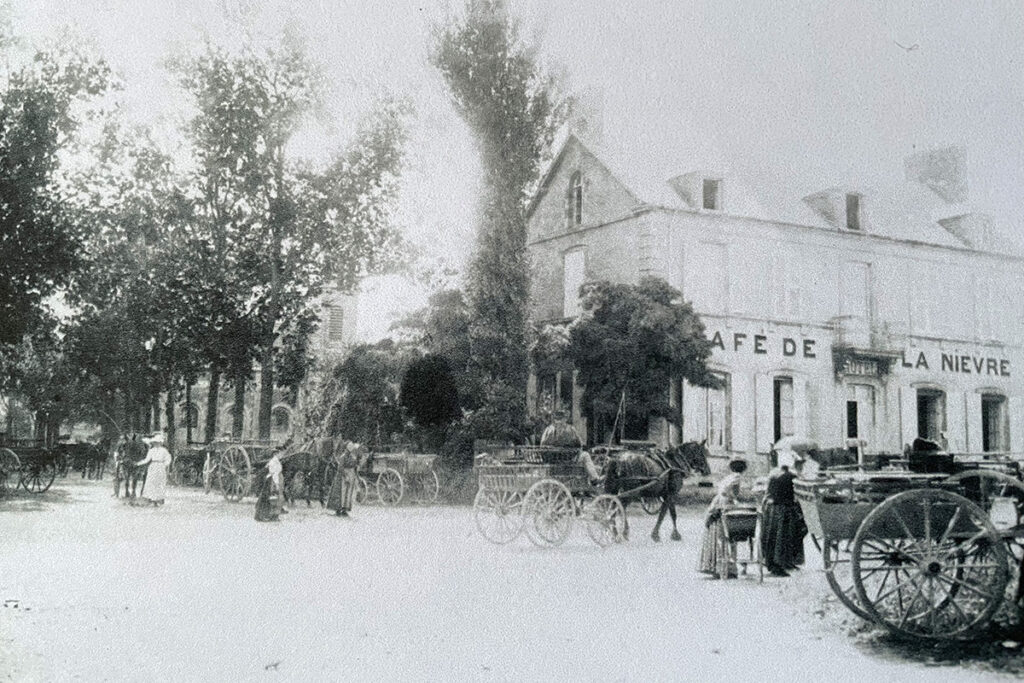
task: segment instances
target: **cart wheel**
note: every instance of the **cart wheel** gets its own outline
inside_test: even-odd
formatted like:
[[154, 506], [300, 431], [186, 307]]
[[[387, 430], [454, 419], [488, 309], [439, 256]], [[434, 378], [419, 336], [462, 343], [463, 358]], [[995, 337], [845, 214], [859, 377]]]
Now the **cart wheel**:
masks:
[[437, 474], [432, 470], [428, 470], [411, 478], [410, 485], [413, 503], [432, 504], [436, 502], [440, 488], [440, 483]]
[[970, 470], [950, 477], [946, 483], [959, 485], [965, 497], [982, 507], [989, 515], [995, 526], [1007, 528], [1020, 525], [1024, 520], [1024, 483], [1006, 474], [985, 470]]
[[252, 483], [252, 468], [248, 454], [243, 446], [231, 445], [221, 455], [218, 465], [218, 476], [220, 487], [225, 499], [232, 502], [237, 502], [241, 500], [249, 493]]
[[480, 487], [474, 501], [474, 519], [478, 530], [483, 537], [495, 544], [506, 544], [514, 540], [522, 533], [524, 522], [522, 514], [522, 495], [516, 491], [505, 489], [496, 489]]
[[[872, 617], [861, 604], [856, 591], [851, 562], [851, 555], [853, 544], [852, 539], [842, 539], [838, 540], [822, 539], [820, 545], [825, 571], [826, 578], [833, 592], [846, 607], [863, 619], [871, 621]], [[820, 542], [815, 538], [816, 546]]]
[[56, 467], [53, 462], [48, 461], [43, 463], [29, 463], [22, 470], [19, 484], [27, 491], [33, 494], [41, 494], [48, 490], [54, 481], [56, 474]]
[[398, 504], [403, 499], [404, 491], [404, 483], [401, 474], [396, 470], [391, 468], [387, 468], [377, 477], [376, 488], [378, 499], [385, 505], [392, 506]]
[[354, 493], [354, 500], [356, 504], [363, 505], [367, 503], [370, 489], [369, 484], [365, 478], [361, 476], [357, 476], [356, 486]]
[[624, 508], [620, 500], [615, 496], [608, 494], [600, 494], [584, 509], [584, 517], [588, 534], [595, 543], [603, 548], [618, 542], [625, 540], [626, 520]]
[[8, 487], [8, 479], [13, 482], [12, 486], [16, 489], [19, 482], [13, 479], [14, 475], [20, 472], [21, 466], [20, 458], [11, 450], [7, 448], [0, 448], [0, 491], [6, 491]]
[[661, 498], [657, 496], [643, 496], [640, 501], [642, 509], [649, 515], [654, 515], [659, 512], [662, 504]]
[[962, 637], [989, 621], [1002, 604], [1009, 573], [1006, 547], [983, 509], [962, 496], [940, 489], [919, 489], [894, 495], [870, 512], [858, 529], [851, 552], [853, 578], [859, 601], [874, 621], [899, 634], [926, 639], [948, 639]]
[[545, 479], [533, 484], [525, 495], [522, 510], [526, 533], [531, 542], [539, 546], [559, 546], [568, 538], [576, 511], [576, 504], [568, 488], [562, 483], [552, 479]]

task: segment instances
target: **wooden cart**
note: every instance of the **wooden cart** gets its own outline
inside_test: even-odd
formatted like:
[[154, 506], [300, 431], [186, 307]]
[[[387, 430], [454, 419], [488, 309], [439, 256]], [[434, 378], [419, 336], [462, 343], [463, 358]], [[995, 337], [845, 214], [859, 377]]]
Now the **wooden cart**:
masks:
[[428, 454], [407, 452], [389, 453], [391, 452], [373, 453], [362, 463], [358, 473], [357, 487], [355, 497], [357, 503], [364, 504], [373, 498], [388, 506], [398, 505], [406, 500], [419, 504], [432, 504], [436, 502], [440, 489], [440, 481], [434, 468], [438, 454]]

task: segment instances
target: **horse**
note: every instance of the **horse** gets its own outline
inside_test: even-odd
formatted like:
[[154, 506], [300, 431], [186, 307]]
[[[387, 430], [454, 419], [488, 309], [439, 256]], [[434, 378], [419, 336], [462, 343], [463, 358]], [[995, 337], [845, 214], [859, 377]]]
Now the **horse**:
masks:
[[133, 499], [144, 490], [146, 475], [148, 468], [144, 466], [140, 467], [135, 465], [136, 462], [145, 458], [148, 449], [141, 436], [136, 434], [122, 436], [115, 449], [114, 497], [119, 497], [122, 480], [125, 486], [124, 497]]
[[296, 481], [301, 483], [302, 489], [308, 508], [311, 504], [311, 491], [316, 491], [316, 497], [323, 505], [327, 485], [327, 470], [333, 454], [333, 439], [319, 439], [299, 451], [281, 457], [286, 496], [289, 503], [294, 502]]
[[[632, 498], [655, 496], [661, 499], [661, 505], [651, 539], [660, 543], [659, 531], [667, 512], [671, 517], [673, 527], [672, 540], [682, 540], [677, 527], [676, 498], [684, 479], [695, 471], [705, 476], [711, 474], [707, 459], [709, 454], [705, 440], [700, 442], [689, 442], [670, 448], [666, 451], [622, 451], [609, 460], [606, 471], [604, 489], [607, 494], [617, 495], [635, 490], [643, 483], [654, 482], [651, 486], [622, 500], [624, 508]], [[628, 518], [624, 535], [628, 536]]]

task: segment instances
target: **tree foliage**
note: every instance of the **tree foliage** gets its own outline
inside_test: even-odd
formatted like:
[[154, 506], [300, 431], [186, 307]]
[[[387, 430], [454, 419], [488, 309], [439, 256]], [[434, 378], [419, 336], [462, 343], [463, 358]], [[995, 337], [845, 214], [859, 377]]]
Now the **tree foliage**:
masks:
[[403, 374], [400, 389], [400, 405], [405, 409], [416, 425], [423, 427], [442, 427], [446, 426], [461, 416], [458, 387], [451, 367], [445, 357], [433, 354], [428, 354], [411, 362]]
[[555, 131], [565, 114], [551, 78], [546, 75], [531, 51], [520, 41], [518, 24], [509, 17], [503, 0], [468, 0], [463, 18], [437, 29], [432, 60], [447, 83], [457, 110], [468, 124], [478, 142], [484, 171], [484, 188], [480, 200], [476, 251], [470, 267], [468, 294], [472, 356], [471, 371], [478, 376], [475, 404], [484, 404], [487, 392], [502, 397], [500, 411], [479, 426], [488, 430], [481, 438], [521, 438], [525, 426], [525, 400], [507, 400], [515, 394], [525, 397], [528, 372], [527, 345], [528, 263], [526, 249], [526, 203]]
[[680, 292], [658, 278], [646, 277], [637, 285], [599, 281], [584, 286], [582, 303], [583, 315], [569, 328], [570, 340], [567, 353], [578, 372], [578, 381], [584, 388], [584, 406], [588, 417], [613, 420], [624, 391], [626, 395], [625, 405], [629, 414], [642, 419], [650, 415], [662, 416], [673, 422], [677, 420], [676, 412], [669, 408], [669, 388], [672, 381], [683, 378], [698, 386], [718, 387], [718, 381], [706, 366], [713, 350], [702, 322], [689, 303], [683, 301]]

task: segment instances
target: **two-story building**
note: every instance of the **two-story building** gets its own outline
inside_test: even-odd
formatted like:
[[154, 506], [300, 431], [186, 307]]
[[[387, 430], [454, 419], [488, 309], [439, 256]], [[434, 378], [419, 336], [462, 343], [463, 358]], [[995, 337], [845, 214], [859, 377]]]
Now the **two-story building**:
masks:
[[[565, 321], [579, 314], [578, 287], [591, 279], [636, 283], [644, 274], [661, 277], [680, 290], [702, 317], [714, 349], [711, 365], [724, 381], [723, 389], [711, 390], [680, 384], [671, 391], [680, 412], [679, 428], [654, 419], [629, 436], [670, 442], [706, 438], [714, 454], [765, 454], [774, 442], [786, 435], [808, 437], [825, 447], [844, 445], [848, 439], [864, 440], [866, 452], [898, 452], [916, 437], [948, 440], [949, 448], [959, 452], [1024, 452], [1024, 361], [1021, 338], [1024, 315], [1024, 260], [983, 215], [962, 212], [962, 190], [943, 175], [958, 158], [956, 149], [916, 155], [906, 161], [907, 182], [895, 189], [828, 188], [788, 203], [764, 206], [727, 175], [710, 171], [687, 171], [671, 177], [644, 174], [637, 163], [621, 164], [570, 134], [550, 164], [530, 206], [528, 242], [532, 266], [531, 315], [536, 323]], [[580, 413], [580, 389], [565, 372], [557, 376], [532, 378], [531, 402], [546, 394], [571, 407], [578, 430], [587, 427]]]

